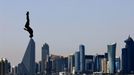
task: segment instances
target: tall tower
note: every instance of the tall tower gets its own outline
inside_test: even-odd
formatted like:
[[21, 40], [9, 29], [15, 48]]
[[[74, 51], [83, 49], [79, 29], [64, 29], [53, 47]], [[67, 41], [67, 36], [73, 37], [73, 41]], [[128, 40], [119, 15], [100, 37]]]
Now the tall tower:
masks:
[[85, 46], [84, 45], [80, 45], [79, 47], [80, 55], [80, 71], [83, 72], [85, 71]]
[[134, 55], [134, 43], [133, 39], [129, 36], [127, 40], [123, 41], [126, 43], [125, 48], [122, 49], [122, 69], [124, 73], [130, 73], [128, 74], [132, 73], [133, 75], [134, 71], [134, 57], [133, 59]]
[[108, 55], [109, 67], [109, 73], [115, 73], [115, 60], [116, 48], [116, 42], [115, 44], [109, 45], [107, 46], [108, 50]]
[[49, 45], [46, 43], [45, 43], [42, 48], [42, 61], [41, 72], [45, 72], [46, 68], [47, 68], [47, 64], [49, 60]]
[[74, 57], [75, 55], [75, 71], [78, 72], [80, 71], [80, 52], [78, 51], [79, 52], [75, 52]]
[[68, 72], [71, 73], [72, 73], [73, 69], [73, 68], [75, 65], [75, 60], [74, 55], [69, 55], [68, 60]]
[[22, 61], [18, 66], [19, 71], [19, 75], [31, 75], [35, 74], [35, 43], [33, 39], [31, 38], [25, 53]]

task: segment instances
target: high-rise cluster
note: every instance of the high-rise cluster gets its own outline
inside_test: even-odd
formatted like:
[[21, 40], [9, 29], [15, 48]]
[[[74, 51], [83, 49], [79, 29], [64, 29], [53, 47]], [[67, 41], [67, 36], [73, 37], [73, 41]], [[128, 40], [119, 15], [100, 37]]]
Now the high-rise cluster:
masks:
[[12, 73], [10, 70], [10, 63], [4, 58], [3, 57], [0, 61], [0, 75], [7, 75], [5, 74], [14, 75], [73, 75], [92, 74], [134, 74], [134, 58], [133, 60], [134, 54], [134, 43], [133, 39], [129, 36], [127, 40], [125, 40], [126, 46], [125, 44], [125, 48], [122, 49], [122, 53], [121, 58], [116, 56], [116, 48], [117, 44], [115, 43], [116, 44], [107, 45], [107, 49], [105, 53], [103, 54], [90, 55], [85, 52], [86, 50], [84, 45], [79, 45], [79, 50], [72, 54], [67, 57], [51, 54], [50, 56], [50, 49], [48, 44], [46, 43], [42, 46], [41, 51], [41, 59], [39, 62], [35, 62], [35, 43], [33, 39], [30, 39], [30, 41], [27, 48], [21, 63], [16, 66], [12, 67]]

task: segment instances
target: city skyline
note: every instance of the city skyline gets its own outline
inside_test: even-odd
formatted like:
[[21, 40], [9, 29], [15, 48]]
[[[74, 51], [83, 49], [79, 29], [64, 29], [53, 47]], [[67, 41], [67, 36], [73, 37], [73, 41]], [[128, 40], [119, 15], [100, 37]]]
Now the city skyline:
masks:
[[[111, 45], [107, 45], [107, 52], [104, 53], [100, 55], [101, 54], [91, 55], [85, 55], [85, 46], [81, 44], [80, 46], [79, 44], [79, 51], [76, 52], [66, 57], [59, 55], [49, 55], [49, 46], [46, 42], [43, 46], [42, 49], [42, 55], [41, 53], [42, 58], [40, 61], [36, 62], [35, 61], [35, 48], [36, 46], [34, 41], [30, 36], [30, 40], [24, 55], [22, 59], [22, 62], [15, 66], [12, 66], [10, 62], [5, 58], [0, 58], [0, 75], [34, 75], [32, 74], [39, 75], [60, 75], [71, 74], [75, 75], [88, 74], [134, 74], [134, 69], [133, 65], [134, 59], [133, 61], [133, 56], [134, 50], [133, 52], [134, 47], [134, 43], [133, 39], [129, 36], [128, 37], [124, 42], [126, 43], [125, 48], [122, 48], [122, 53], [121, 57], [116, 57], [116, 43]], [[120, 62], [121, 61], [123, 62]]]
[[26, 48], [29, 39], [27, 37], [28, 34], [23, 31], [23, 27], [26, 21], [25, 19], [25, 15], [26, 11], [30, 11], [31, 26], [35, 30], [34, 33], [34, 38], [36, 46], [36, 61], [42, 60], [41, 59], [41, 48], [44, 43], [48, 43], [50, 47], [50, 54], [54, 54], [63, 55], [67, 56], [76, 51], [78, 51], [80, 43], [85, 45], [85, 54], [96, 55], [94, 54], [98, 53], [102, 54], [107, 51], [107, 46], [109, 43], [116, 42], [117, 44], [117, 56], [120, 56], [121, 50], [125, 45], [123, 41], [130, 35], [133, 39], [134, 37], [133, 29], [134, 27], [134, 10], [132, 10], [134, 6], [134, 1], [80, 1], [75, 1], [77, 0], [71, 1], [72, 0], [66, 1], [60, 1], [62, 0], [52, 1], [29, 1], [27, 2], [26, 0], [22, 1], [18, 1], [16, 0], [16, 2], [10, 1], [2, 1], [0, 4], [0, 10], [2, 11], [0, 14], [1, 18], [0, 19], [0, 34], [2, 35], [0, 39], [0, 57], [5, 57], [10, 61], [11, 61], [13, 65], [17, 65], [17, 63], [20, 63]]

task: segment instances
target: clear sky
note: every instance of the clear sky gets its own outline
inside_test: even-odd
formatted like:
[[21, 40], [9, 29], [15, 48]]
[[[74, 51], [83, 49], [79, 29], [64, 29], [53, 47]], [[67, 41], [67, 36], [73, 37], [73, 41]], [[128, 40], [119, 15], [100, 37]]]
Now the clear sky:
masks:
[[63, 55], [66, 56], [73, 53], [78, 50], [79, 44], [84, 44], [86, 48], [86, 54], [102, 54], [107, 51], [107, 44], [110, 44], [114, 42], [117, 42], [117, 56], [120, 56], [121, 50], [125, 45], [124, 40], [128, 38], [129, 34], [130, 34], [133, 39], [134, 37], [134, 0], [7, 0], [1, 0], [0, 5], [0, 57], [5, 57], [13, 64], [11, 65], [16, 65], [21, 61], [29, 41], [29, 33], [23, 30], [26, 20], [26, 11], [30, 11], [30, 15], [31, 27], [33, 28], [34, 32], [34, 39], [36, 43], [36, 61], [40, 60], [41, 53], [41, 49], [42, 45], [46, 42], [49, 44], [50, 48], [50, 53], [53, 54]]

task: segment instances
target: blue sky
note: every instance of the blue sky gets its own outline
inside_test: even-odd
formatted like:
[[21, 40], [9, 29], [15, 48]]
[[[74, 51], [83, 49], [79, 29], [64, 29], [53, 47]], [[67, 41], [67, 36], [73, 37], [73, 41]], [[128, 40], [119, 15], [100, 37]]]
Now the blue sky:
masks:
[[37, 1], [29, 0], [20, 0], [22, 1], [14, 0], [2, 0], [0, 3], [0, 35], [0, 57], [5, 57], [14, 65], [15, 65], [21, 61], [29, 41], [29, 34], [23, 30], [26, 20], [25, 16], [26, 12], [26, 11], [30, 11], [30, 17], [31, 27], [33, 28], [34, 32], [34, 39], [36, 43], [36, 61], [40, 60], [41, 53], [41, 49], [42, 45], [46, 42], [49, 44], [50, 48], [50, 52], [53, 54], [64, 55], [66, 56], [73, 53], [78, 50], [79, 43], [80, 44], [84, 44], [86, 48], [86, 54], [102, 54], [107, 51], [107, 44], [110, 44], [114, 42], [117, 42], [117, 56], [120, 56], [121, 48], [124, 47], [124, 40], [128, 38], [129, 34], [133, 39], [134, 37], [134, 0], [35, 0]]

